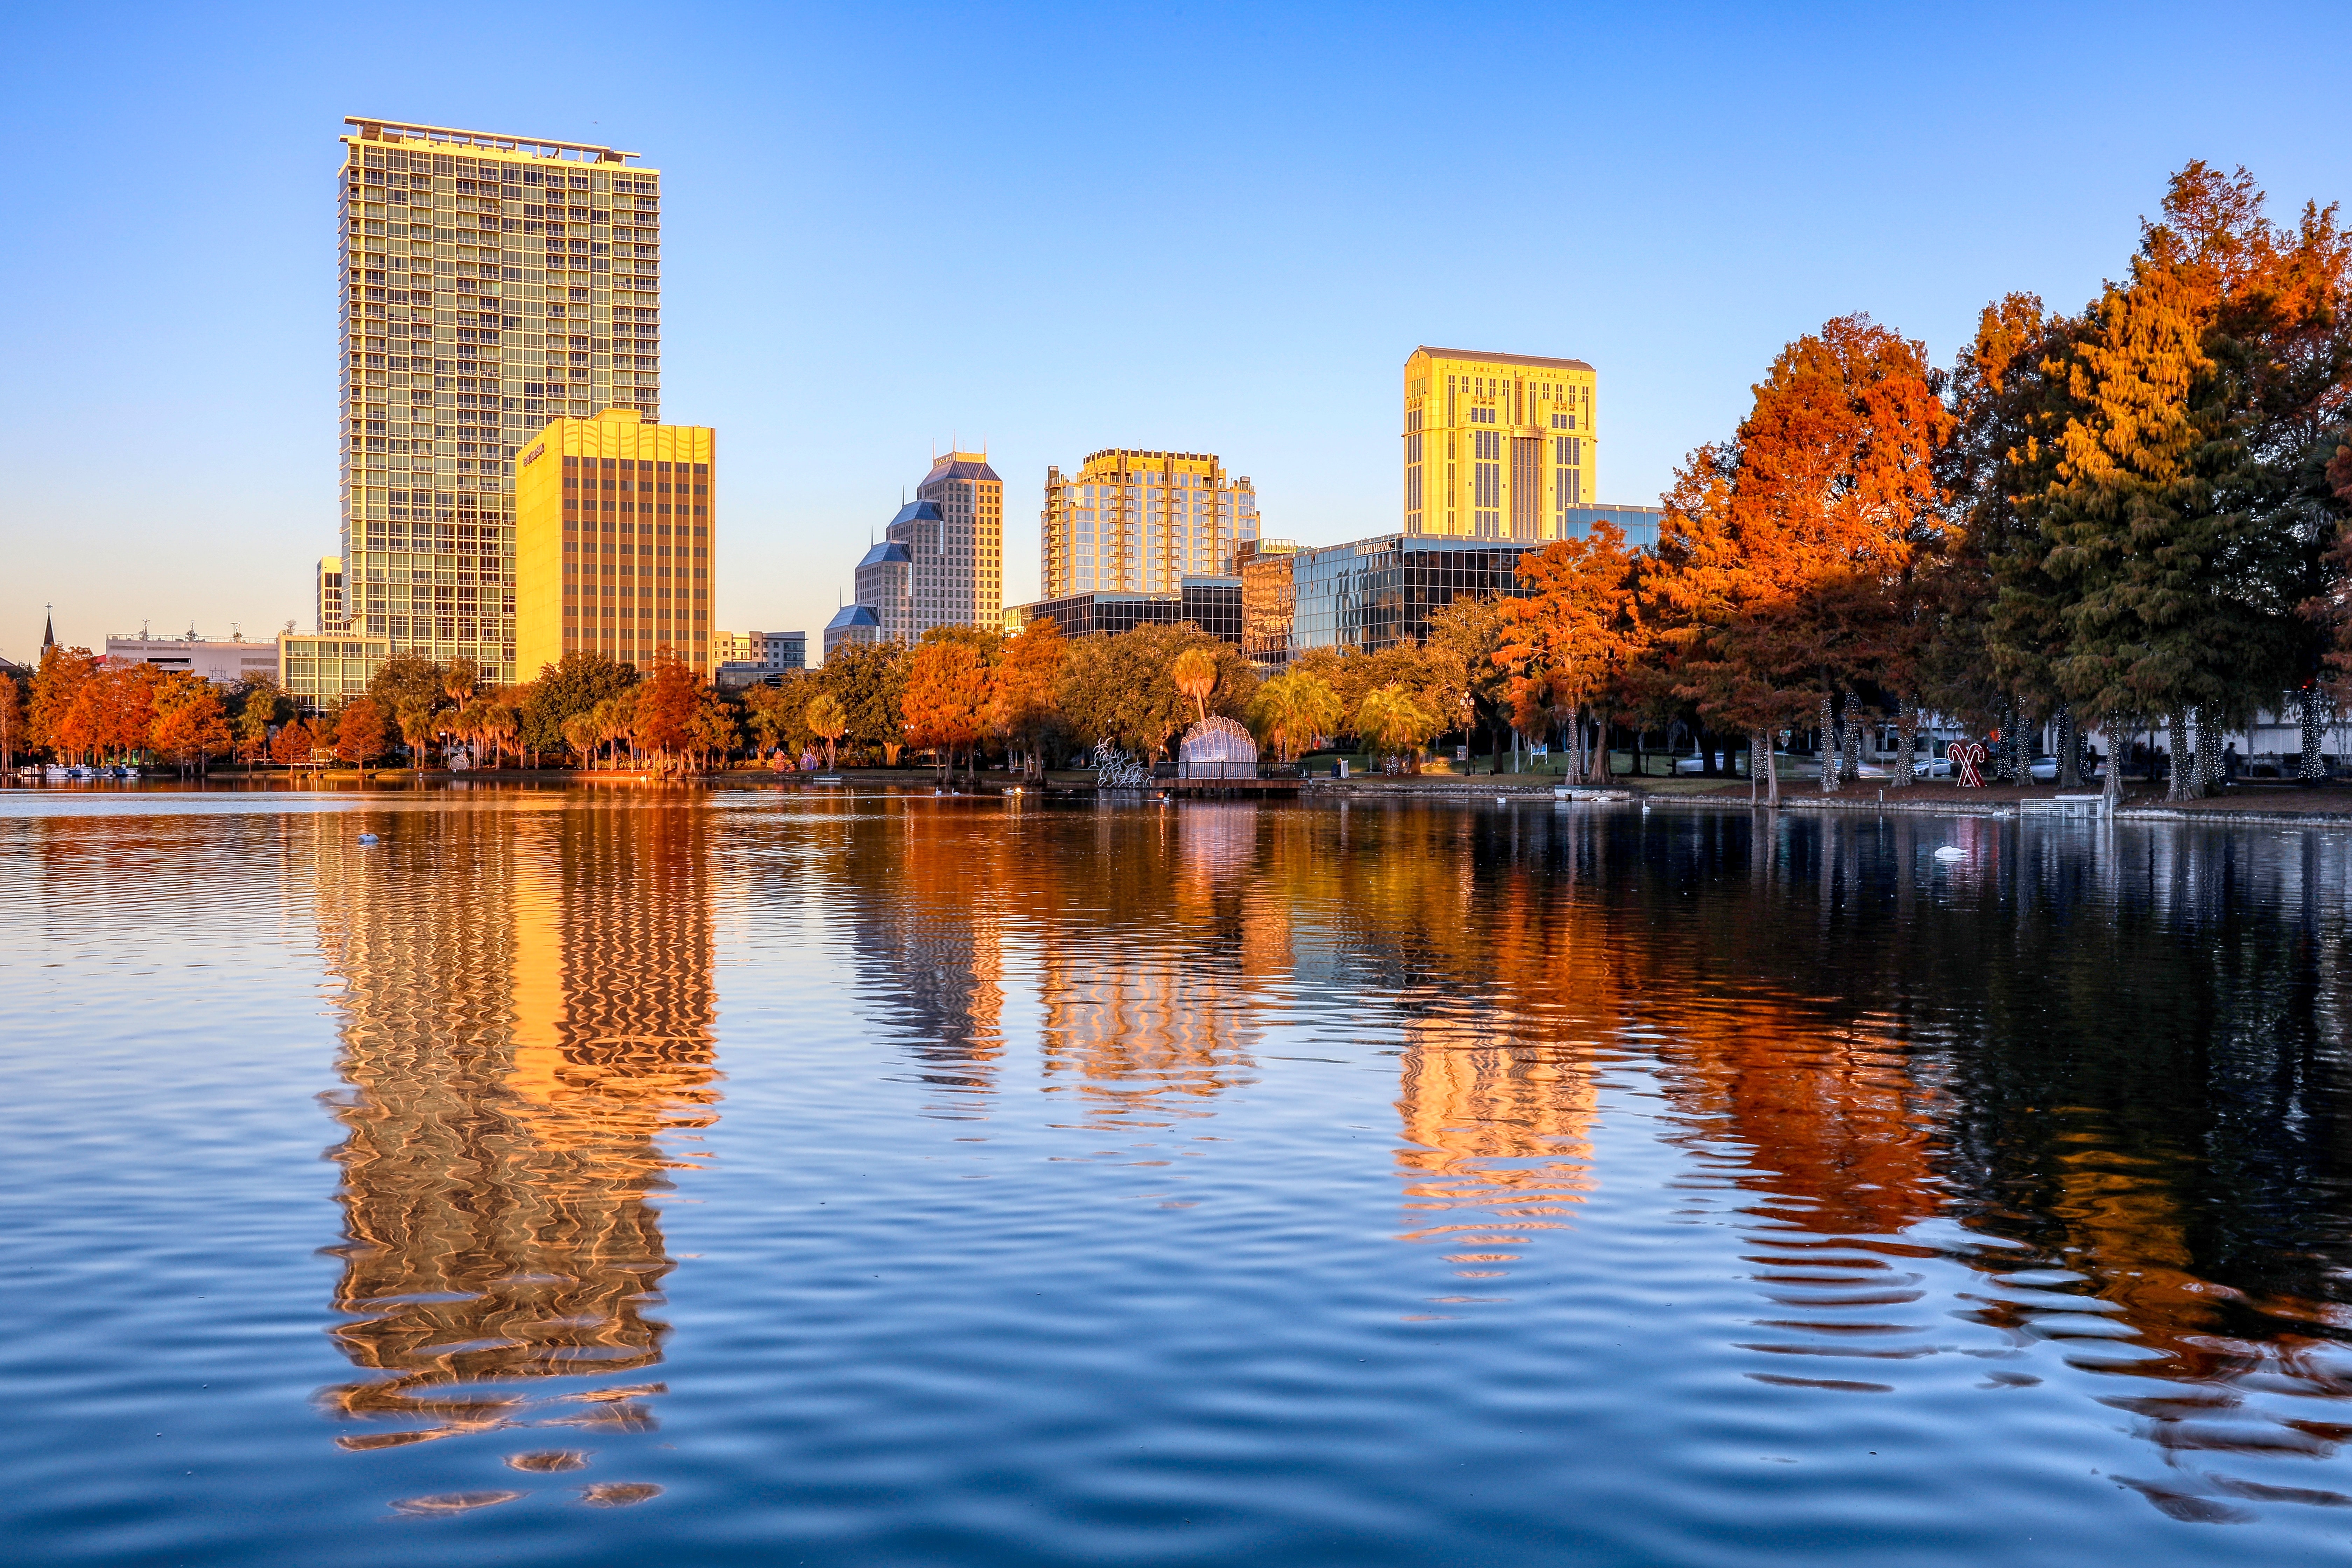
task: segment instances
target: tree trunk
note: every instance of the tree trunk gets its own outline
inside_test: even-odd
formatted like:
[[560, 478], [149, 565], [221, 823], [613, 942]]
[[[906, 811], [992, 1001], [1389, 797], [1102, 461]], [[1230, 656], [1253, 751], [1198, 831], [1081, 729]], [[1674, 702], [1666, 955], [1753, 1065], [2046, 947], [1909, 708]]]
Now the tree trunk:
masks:
[[1861, 777], [1861, 747], [1864, 728], [1863, 710], [1858, 694], [1849, 688], [1845, 694], [1843, 703], [1842, 782], [1849, 780], [1858, 783]]
[[1918, 708], [1915, 698], [1906, 695], [1898, 698], [1897, 719], [1897, 755], [1890, 783], [1895, 787], [1910, 787], [1916, 781], [1916, 745], [1918, 725]]
[[1818, 746], [1820, 792], [1824, 794], [1838, 793], [1841, 782], [1839, 775], [1842, 747], [1836, 700], [1833, 692], [1824, 689], [1820, 701], [1820, 741]]
[[2298, 780], [2306, 784], [2324, 781], [2327, 775], [2322, 750], [2323, 739], [2323, 703], [2315, 683], [2305, 687], [2299, 694], [2298, 703], [2301, 738]]
[[2059, 788], [2071, 791], [2082, 788], [2079, 739], [2070, 704], [2060, 703], [2053, 713], [2053, 747], [2057, 759], [2056, 783]]
[[2192, 798], [2194, 770], [2189, 759], [2189, 722], [2187, 710], [2177, 709], [2168, 716], [2168, 799], [2174, 802], [2185, 801]]
[[2119, 725], [2117, 720], [2111, 718], [2105, 721], [2103, 728], [2108, 742], [2108, 754], [2103, 784], [2103, 791], [2107, 809], [2111, 812], [2120, 805], [2123, 795], [2123, 764], [2127, 755], [2129, 745], [2128, 740], [2119, 744], [2116, 738], [2119, 729], [2127, 735], [2136, 725], [2126, 724]]
[[2222, 776], [2222, 751], [2221, 722], [2213, 705], [2200, 705], [2196, 711], [2198, 763], [2196, 786], [2199, 797], [2209, 798], [2217, 794], [2217, 787]]

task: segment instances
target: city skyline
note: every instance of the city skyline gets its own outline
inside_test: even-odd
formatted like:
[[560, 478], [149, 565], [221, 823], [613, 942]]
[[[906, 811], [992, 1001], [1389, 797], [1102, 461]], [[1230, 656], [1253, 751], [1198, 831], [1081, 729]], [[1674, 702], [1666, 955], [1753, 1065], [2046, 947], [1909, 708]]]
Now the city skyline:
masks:
[[[1985, 19], [1885, 18], [1869, 30], [1699, 7], [1670, 18], [1546, 23], [1522, 47], [1477, 19], [1433, 46], [1400, 17], [1365, 17], [1335, 59], [1319, 13], [1193, 16], [1165, 37], [1141, 19], [1038, 11], [1003, 23], [941, 17], [926, 26], [712, 8], [694, 63], [657, 58], [623, 90], [596, 78], [596, 18], [526, 79], [414, 49], [382, 58], [351, 47], [370, 26], [250, 6], [207, 24], [163, 13], [124, 36], [73, 13], [30, 18], [6, 102], [19, 195], [45, 217], [0, 240], [0, 279], [35, 305], [7, 328], [10, 363], [42, 370], [0, 386], [0, 457], [21, 479], [11, 514], [50, 525], [17, 542], [0, 596], [0, 656], [32, 655], [47, 602], [73, 644], [152, 624], [248, 635], [315, 619], [317, 559], [337, 544], [337, 479], [319, 346], [335, 309], [318, 216], [324, 137], [354, 110], [646, 149], [647, 163], [689, 173], [666, 196], [664, 395], [740, 437], [730, 496], [737, 539], [714, 624], [821, 626], [871, 519], [898, 490], [908, 447], [987, 446], [1024, 517], [1049, 461], [1135, 439], [1219, 452], [1254, 476], [1284, 535], [1319, 544], [1381, 532], [1403, 510], [1391, 374], [1413, 342], [1464, 342], [1585, 359], [1611, 378], [1611, 466], [1597, 501], [1649, 504], [1688, 449], [1728, 432], [1755, 364], [1830, 315], [1866, 309], [1949, 361], [1981, 303], [2015, 286], [2074, 309], [2188, 156], [2254, 167], [2285, 210], [2325, 190], [2352, 132], [2295, 113], [2319, 82], [2293, 79], [2221, 128], [2185, 123], [2121, 85], [2189, 69], [2194, 30], [2150, 22], [2116, 38], [2090, 12], [2036, 16], [2050, 48], [2094, 48], [2109, 68], [2023, 123], [1972, 120], [1967, 174], [1928, 100], [2016, 101], [2035, 78]], [[1534, 287], [1433, 288], [1420, 233], [1444, 142], [1397, 129], [1386, 106], [1429, 68], [1496, 69], [1513, 92], [1572, 58], [1596, 100], [1572, 132], [1580, 174], [1527, 209]], [[978, 100], [943, 171], [936, 129], [890, 121], [879, 85], [942, 61], [1018, 89], [1057, 48], [1131, 51], [1151, 34], [1143, 82]], [[1149, 198], [1200, 228], [1203, 245], [1095, 246], [1067, 222], [1070, 188], [1181, 169], [1181, 196]], [[2272, 24], [2312, 44], [2281, 68], [2317, 73], [2346, 18], [2323, 8], [2280, 8]], [[954, 245], [907, 244], [903, 212], [946, 189], [962, 212]], [[246, 467], [190, 405], [280, 434], [277, 461]], [[1004, 599], [1040, 594], [1035, 537], [1018, 525], [1007, 538]], [[1154, 107], [1149, 88], [1213, 59], [1213, 106]], [[142, 171], [142, 200], [125, 203], [73, 173], [119, 163]], [[951, 332], [986, 375], [927, 374]], [[142, 419], [159, 432], [134, 454], [108, 455], [107, 433]], [[773, 107], [771, 132], [747, 138], [746, 101]], [[1785, 82], [1835, 79], [1841, 94], [1789, 94]], [[1669, 98], [1691, 109], [1662, 132], [1655, 108]], [[1713, 47], [1695, 58], [1678, 43], [1695, 25]]]

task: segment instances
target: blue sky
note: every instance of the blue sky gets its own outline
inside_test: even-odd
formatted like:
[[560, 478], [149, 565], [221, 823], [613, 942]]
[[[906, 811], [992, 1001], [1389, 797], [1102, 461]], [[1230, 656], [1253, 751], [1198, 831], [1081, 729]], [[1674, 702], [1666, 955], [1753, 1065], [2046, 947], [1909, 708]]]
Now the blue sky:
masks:
[[1777, 348], [1832, 315], [1866, 310], [1949, 358], [1988, 299], [2021, 288], [2072, 309], [2120, 270], [2168, 171], [2192, 157], [2252, 168], [2282, 213], [2352, 192], [2352, 118], [2342, 111], [2352, 8], [2337, 6], [1592, 7], [567, 5], [556, 8], [16, 5], [0, 64], [0, 655], [29, 656], [51, 599], [63, 637], [94, 644], [109, 631], [310, 625], [310, 563], [335, 547], [333, 184], [341, 117], [352, 112], [626, 146], [665, 172], [665, 417], [721, 431], [720, 624], [814, 632], [832, 613], [857, 555], [939, 447], [985, 443], [1007, 486], [1007, 596], [1034, 597], [1044, 469], [1110, 444], [1212, 450], [1256, 481], [1269, 534], [1328, 543], [1397, 525], [1399, 371], [1416, 342], [1584, 357], [1599, 368], [1601, 500], [1653, 503], [1685, 451], [1729, 429]]

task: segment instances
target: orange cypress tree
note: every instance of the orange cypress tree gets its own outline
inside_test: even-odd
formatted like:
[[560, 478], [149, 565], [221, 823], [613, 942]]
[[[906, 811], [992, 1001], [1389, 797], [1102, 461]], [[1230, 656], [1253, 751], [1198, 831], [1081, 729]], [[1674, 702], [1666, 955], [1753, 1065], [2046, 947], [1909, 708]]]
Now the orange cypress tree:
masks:
[[[1769, 728], [1790, 677], [1785, 661], [1808, 640], [1790, 617], [1801, 601], [1834, 580], [1889, 584], [1899, 581], [1945, 537], [1934, 463], [1953, 425], [1924, 346], [1858, 314], [1835, 320], [1789, 345], [1774, 361], [1733, 441], [1694, 451], [1667, 496], [1659, 547], [1643, 575], [1643, 591], [1664, 624], [1665, 653], [1679, 670], [1677, 690], [1722, 720], [1749, 728], [1752, 755], [1769, 757]], [[1870, 673], [1859, 658], [1818, 667], [1811, 673], [1822, 699], [1850, 689]], [[1719, 636], [1743, 618], [1761, 614], [1777, 619], [1748, 636]]]
[[28, 736], [33, 746], [51, 749], [60, 762], [81, 753], [68, 739], [68, 721], [83, 688], [95, 674], [98, 662], [89, 649], [52, 644], [46, 647], [33, 682], [28, 719]]
[[952, 771], [959, 752], [970, 752], [987, 731], [992, 685], [990, 663], [980, 647], [966, 640], [927, 639], [914, 652], [902, 704], [908, 743], [920, 749], [936, 749], [942, 758], [942, 776]]
[[1055, 718], [1055, 691], [1069, 646], [1056, 621], [1041, 617], [1004, 641], [992, 683], [987, 717], [988, 729], [1019, 750], [1024, 776], [1042, 773], [1042, 751], [1046, 731]]
[[268, 742], [271, 761], [289, 766], [309, 763], [319, 742], [311, 728], [298, 718], [281, 726]]
[[148, 743], [157, 754], [170, 759], [184, 771], [194, 764], [200, 772], [211, 757], [228, 748], [233, 740], [224, 705], [210, 681], [192, 675], [167, 676], [157, 690]]
[[383, 713], [373, 699], [362, 696], [352, 699], [341, 710], [334, 728], [334, 748], [339, 758], [360, 768], [363, 777], [366, 763], [383, 753], [387, 744], [387, 726]]
[[665, 647], [657, 653], [651, 674], [639, 689], [630, 732], [640, 749], [655, 753], [666, 768], [693, 743], [702, 681], [698, 673]]
[[[1640, 650], [1645, 638], [1634, 602], [1635, 572], [1621, 530], [1600, 521], [1583, 539], [1561, 540], [1520, 558], [1517, 570], [1525, 596], [1503, 600], [1498, 607], [1501, 624], [1494, 663], [1513, 674], [1512, 700], [1523, 733], [1538, 711], [1563, 710], [1578, 726], [1578, 751], [1583, 750], [1582, 714], [1608, 692]], [[1598, 764], [1578, 770], [1585, 776], [1607, 774], [1605, 722]]]

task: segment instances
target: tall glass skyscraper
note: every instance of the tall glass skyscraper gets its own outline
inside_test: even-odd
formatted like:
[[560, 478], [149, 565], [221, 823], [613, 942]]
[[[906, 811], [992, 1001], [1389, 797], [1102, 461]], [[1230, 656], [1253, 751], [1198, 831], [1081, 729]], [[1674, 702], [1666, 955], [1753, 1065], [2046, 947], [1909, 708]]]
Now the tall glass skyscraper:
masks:
[[345, 623], [351, 634], [385, 640], [391, 651], [475, 659], [488, 681], [516, 680], [513, 488], [518, 445], [560, 416], [583, 419], [614, 406], [659, 417], [659, 174], [614, 148], [355, 118], [349, 121], [338, 184], [341, 336], [339, 430]]

